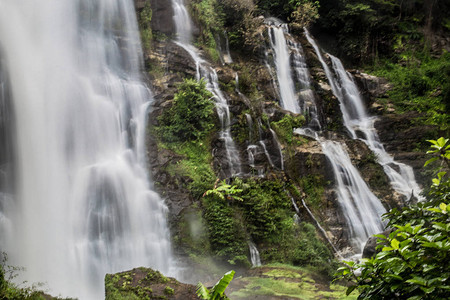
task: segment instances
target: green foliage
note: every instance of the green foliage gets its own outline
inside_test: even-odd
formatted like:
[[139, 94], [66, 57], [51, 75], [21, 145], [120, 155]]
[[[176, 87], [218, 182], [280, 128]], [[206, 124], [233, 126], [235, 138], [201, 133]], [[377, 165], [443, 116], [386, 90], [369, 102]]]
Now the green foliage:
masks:
[[313, 17], [313, 19], [318, 18], [317, 9], [320, 7], [319, 2], [321, 1], [309, 0], [259, 0], [256, 1], [259, 8], [267, 15], [274, 16], [286, 20], [294, 13], [303, 13], [310, 8], [314, 9], [314, 13], [317, 17]]
[[[305, 201], [313, 210], [317, 210], [322, 208], [323, 199], [322, 199], [324, 192], [325, 181], [322, 176], [316, 175], [308, 175], [298, 179], [300, 187], [305, 195]], [[308, 162], [315, 163], [309, 157]]]
[[348, 56], [350, 60], [368, 61], [382, 57], [391, 57], [395, 51], [402, 51], [405, 44], [423, 48], [427, 41], [434, 33], [444, 29], [446, 25], [447, 12], [450, 8], [450, 2], [446, 1], [406, 0], [401, 1], [395, 0], [320, 0], [320, 7], [319, 12], [321, 17], [318, 23], [323, 31], [333, 34], [336, 38], [336, 46], [339, 52]]
[[204, 208], [204, 218], [205, 218], [208, 231], [209, 239], [213, 252], [218, 256], [232, 264], [238, 263], [247, 265], [248, 261], [246, 256], [247, 252], [247, 246], [245, 233], [239, 212], [231, 207], [228, 202], [224, 201], [215, 194], [211, 194], [202, 198], [202, 204]]
[[178, 91], [175, 95], [173, 105], [170, 109], [165, 111], [158, 119], [160, 124], [156, 130], [161, 139], [166, 142], [174, 142], [198, 140], [204, 138], [214, 126], [213, 118], [214, 112], [214, 104], [212, 99], [213, 95], [206, 88], [206, 84], [203, 79], [199, 82], [193, 79], [185, 79], [183, 83], [179, 86]]
[[142, 45], [145, 50], [149, 50], [151, 47], [151, 42], [153, 37], [152, 32], [151, 26], [152, 12], [150, 1], [147, 1], [139, 16], [139, 22], [141, 37]]
[[[407, 207], [401, 210], [394, 209], [384, 216], [389, 219], [388, 226], [395, 229], [389, 236], [377, 235], [379, 252], [372, 258], [364, 260], [360, 263], [348, 262], [338, 270], [337, 279], [346, 279], [353, 283], [348, 289], [348, 294], [357, 288], [361, 293], [358, 299], [442, 299], [447, 298], [450, 287], [450, 270], [448, 266], [450, 243], [450, 207], [449, 203], [450, 193], [450, 186], [448, 178], [443, 182], [443, 173], [438, 172], [439, 181], [435, 181], [428, 197], [428, 201]], [[447, 162], [450, 151], [447, 145], [448, 139], [441, 139], [430, 141], [432, 145], [431, 153], [438, 154], [440, 158]], [[355, 272], [361, 270], [360, 275]]]
[[209, 290], [200, 282], [198, 283], [197, 288], [197, 294], [201, 299], [208, 300], [222, 300], [229, 299], [224, 293], [226, 289], [232, 280], [236, 271], [232, 270], [223, 275], [223, 277]]
[[286, 114], [280, 121], [274, 122], [271, 123], [271, 127], [273, 128], [277, 135], [280, 140], [280, 141], [284, 142], [288, 144], [291, 144], [293, 140], [293, 130], [296, 128], [300, 128], [304, 125], [305, 121], [305, 117], [301, 115], [297, 116], [294, 116], [290, 114]]
[[218, 197], [222, 200], [224, 201], [225, 199], [230, 200], [237, 200], [242, 201], [242, 198], [238, 196], [243, 190], [236, 187], [237, 186], [226, 184], [225, 179], [219, 186], [205, 192], [205, 196], [214, 195]]
[[211, 59], [217, 62], [219, 61], [219, 54], [217, 50], [216, 40], [215, 37], [223, 33], [224, 23], [224, 16], [222, 11], [222, 7], [217, 0], [195, 0], [191, 2], [191, 6], [194, 18], [197, 20], [200, 26], [200, 32], [199, 43], [207, 47], [207, 50]]
[[[39, 291], [38, 288], [42, 288], [43, 284], [34, 284], [30, 287], [26, 287], [27, 283], [26, 281], [21, 284], [17, 284], [12, 281], [19, 276], [19, 272], [24, 271], [24, 268], [17, 267], [13, 266], [7, 264], [7, 255], [5, 252], [1, 252], [0, 255], [1, 260], [0, 263], [0, 299], [15, 300], [41, 300], [48, 299], [43, 296], [43, 292]], [[50, 298], [56, 300], [61, 298]]]
[[320, 275], [312, 268], [295, 267], [290, 265], [278, 264], [263, 265], [258, 271], [263, 272], [263, 277], [244, 277], [240, 278], [239, 289], [233, 291], [230, 296], [234, 299], [253, 299], [262, 296], [261, 298], [305, 299], [356, 299], [356, 296], [345, 296], [346, 287], [339, 285], [330, 285], [327, 279]]
[[448, 112], [450, 108], [450, 104], [448, 100], [450, 95], [450, 53], [446, 52], [441, 57], [437, 58], [431, 57], [425, 52], [421, 53], [411, 52], [405, 52], [401, 63], [389, 60], [383, 62], [374, 68], [375, 75], [385, 77], [393, 84], [393, 88], [388, 92], [389, 98], [392, 103], [398, 112], [411, 111], [418, 111], [423, 113], [427, 116], [421, 121], [426, 124], [431, 124], [439, 126], [443, 130], [448, 129], [450, 121]]

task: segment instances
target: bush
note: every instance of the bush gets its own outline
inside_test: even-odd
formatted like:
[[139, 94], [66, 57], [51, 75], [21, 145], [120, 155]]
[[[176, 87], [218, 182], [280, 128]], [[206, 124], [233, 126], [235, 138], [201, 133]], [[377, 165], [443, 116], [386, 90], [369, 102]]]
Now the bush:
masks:
[[185, 79], [183, 83], [179, 86], [178, 91], [175, 95], [172, 107], [164, 112], [158, 119], [159, 126], [156, 130], [160, 138], [165, 142], [174, 142], [198, 140], [204, 138], [214, 126], [213, 118], [214, 112], [213, 94], [206, 89], [206, 84], [203, 79], [199, 82], [193, 79]]

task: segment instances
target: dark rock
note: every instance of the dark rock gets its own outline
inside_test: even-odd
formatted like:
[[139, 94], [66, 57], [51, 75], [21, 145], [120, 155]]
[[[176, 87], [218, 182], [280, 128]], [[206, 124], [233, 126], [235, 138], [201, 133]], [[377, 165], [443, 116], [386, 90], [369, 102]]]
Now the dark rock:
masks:
[[[376, 249], [378, 237], [371, 236], [367, 241], [364, 247], [362, 255], [362, 258], [370, 258], [377, 254], [381, 250]], [[383, 232], [378, 234], [381, 234], [387, 237], [388, 237], [391, 232], [393, 232], [393, 229], [388, 229]]]

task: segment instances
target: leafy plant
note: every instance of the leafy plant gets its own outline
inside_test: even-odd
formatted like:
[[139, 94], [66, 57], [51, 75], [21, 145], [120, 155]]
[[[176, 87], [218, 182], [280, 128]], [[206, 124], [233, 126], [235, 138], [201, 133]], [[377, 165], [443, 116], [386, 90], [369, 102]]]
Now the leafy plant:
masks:
[[[443, 180], [444, 172], [439, 172], [438, 177], [428, 195], [429, 201], [408, 207], [401, 210], [394, 209], [384, 216], [389, 219], [388, 226], [395, 229], [389, 236], [377, 235], [378, 241], [377, 249], [381, 251], [369, 259], [364, 259], [361, 263], [345, 262], [346, 265], [338, 269], [335, 279], [345, 279], [353, 283], [347, 290], [347, 295], [357, 288], [360, 292], [359, 299], [442, 299], [447, 298], [450, 288], [450, 269], [448, 265], [450, 245], [450, 207], [449, 203], [450, 191], [449, 179]], [[437, 140], [431, 140], [432, 146], [431, 153], [438, 153], [440, 158], [448, 163], [448, 155], [450, 151], [450, 147], [446, 146], [448, 140], [441, 138]]]
[[232, 280], [235, 274], [235, 270], [231, 270], [223, 275], [223, 277], [210, 289], [206, 288], [200, 281], [197, 285], [197, 294], [201, 299], [208, 300], [214, 300], [229, 299], [224, 293], [226, 289]]
[[213, 195], [214, 195], [218, 197], [222, 200], [228, 199], [229, 200], [233, 200], [243, 201], [243, 199], [236, 194], [241, 194], [243, 190], [238, 188], [234, 185], [227, 184], [224, 179], [219, 186], [205, 192], [204, 196]]
[[214, 110], [213, 112], [214, 104], [212, 100], [213, 94], [206, 89], [206, 83], [203, 79], [199, 81], [192, 79], [185, 79], [183, 83], [179, 86], [178, 91], [175, 95], [172, 107], [164, 112], [159, 118], [160, 125], [156, 130], [161, 139], [166, 142], [173, 142], [198, 140], [204, 137], [214, 126], [213, 118]]

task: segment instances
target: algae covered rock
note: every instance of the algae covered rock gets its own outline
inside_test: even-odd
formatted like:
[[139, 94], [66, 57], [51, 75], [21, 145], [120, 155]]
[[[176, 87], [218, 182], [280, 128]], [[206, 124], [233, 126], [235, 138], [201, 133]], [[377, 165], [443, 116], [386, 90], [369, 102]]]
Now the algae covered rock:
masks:
[[186, 300], [199, 298], [195, 295], [196, 287], [193, 285], [181, 283], [174, 278], [166, 277], [159, 272], [148, 268], [141, 267], [128, 271], [112, 274], [107, 274], [105, 277], [105, 300], [119, 300], [124, 299], [128, 300], [149, 299], [186, 299]]

